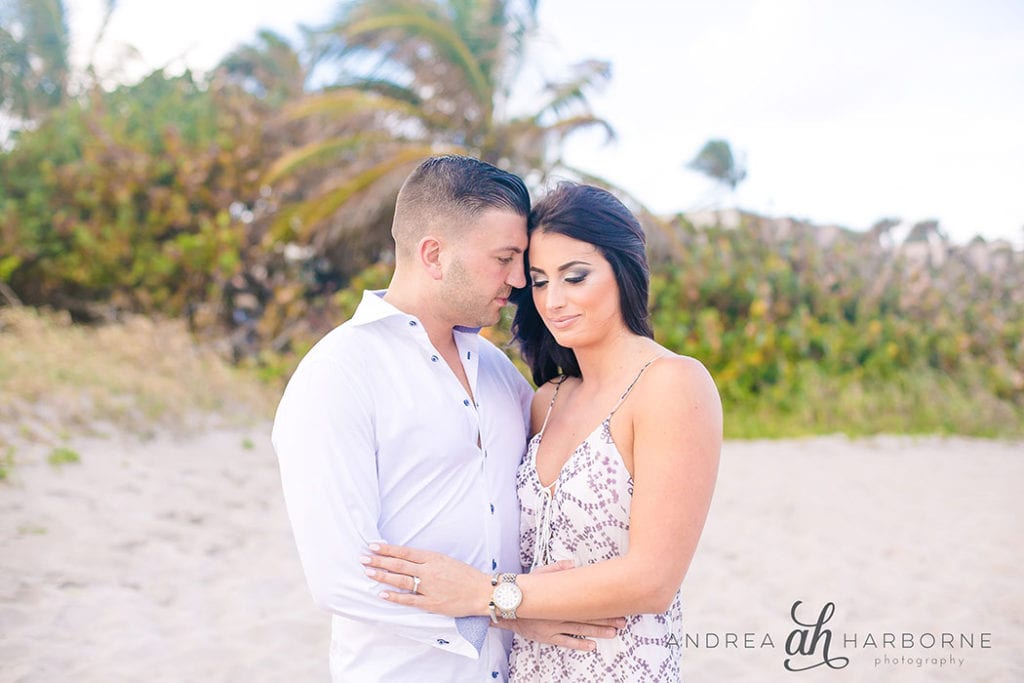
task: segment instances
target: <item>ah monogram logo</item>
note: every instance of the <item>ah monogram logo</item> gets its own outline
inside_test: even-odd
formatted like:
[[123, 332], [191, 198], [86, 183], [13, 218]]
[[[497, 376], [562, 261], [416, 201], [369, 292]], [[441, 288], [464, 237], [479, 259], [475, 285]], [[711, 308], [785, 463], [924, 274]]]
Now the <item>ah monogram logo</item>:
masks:
[[[803, 601], [795, 601], [791, 609], [791, 617], [794, 623], [803, 628], [797, 628], [790, 632], [785, 644], [786, 653], [791, 656], [784, 661], [784, 667], [790, 671], [805, 671], [823, 665], [827, 665], [833, 669], [841, 669], [849, 664], [849, 657], [830, 657], [829, 653], [832, 637], [832, 631], [823, 627], [832, 617], [835, 611], [835, 605], [831, 602], [826, 603], [819, 614], [816, 622], [806, 623], [801, 621], [797, 615], [797, 609]], [[795, 656], [812, 657], [816, 654], [820, 643], [822, 660], [798, 668], [795, 663]]]

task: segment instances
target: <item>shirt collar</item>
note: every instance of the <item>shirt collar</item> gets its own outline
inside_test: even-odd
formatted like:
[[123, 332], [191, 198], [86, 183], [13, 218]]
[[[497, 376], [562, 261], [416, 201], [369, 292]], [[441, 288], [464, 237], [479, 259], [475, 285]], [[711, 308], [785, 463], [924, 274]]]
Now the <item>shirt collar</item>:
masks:
[[[407, 320], [419, 322], [416, 316], [406, 313], [397, 308], [383, 298], [387, 291], [385, 288], [381, 290], [364, 290], [361, 301], [350, 321], [350, 325], [359, 326], [364, 325], [391, 317], [397, 316]], [[475, 335], [479, 333], [481, 327], [454, 326], [453, 331], [461, 333]]]
[[364, 290], [361, 301], [350, 321], [351, 325], [360, 326], [390, 317], [399, 316], [412, 320], [416, 317], [405, 313], [383, 299], [383, 297], [387, 290]]

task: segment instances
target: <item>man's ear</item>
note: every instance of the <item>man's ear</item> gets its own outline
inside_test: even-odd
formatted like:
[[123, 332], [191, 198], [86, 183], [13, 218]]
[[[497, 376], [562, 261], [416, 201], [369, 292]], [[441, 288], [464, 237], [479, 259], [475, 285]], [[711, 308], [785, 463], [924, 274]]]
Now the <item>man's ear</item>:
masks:
[[420, 240], [418, 247], [418, 256], [421, 263], [430, 277], [435, 280], [440, 280], [442, 277], [441, 255], [442, 247], [441, 241], [437, 238], [429, 235]]

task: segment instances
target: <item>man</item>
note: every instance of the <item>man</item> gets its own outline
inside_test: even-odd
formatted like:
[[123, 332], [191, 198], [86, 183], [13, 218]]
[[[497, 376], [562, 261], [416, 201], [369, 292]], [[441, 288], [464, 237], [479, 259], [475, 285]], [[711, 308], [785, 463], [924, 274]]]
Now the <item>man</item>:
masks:
[[[389, 603], [378, 597], [382, 587], [367, 577], [359, 558], [375, 540], [441, 551], [487, 572], [519, 572], [519, 511], [514, 480], [528, 434], [531, 388], [500, 350], [477, 335], [480, 327], [496, 323], [513, 287], [526, 286], [522, 257], [527, 246], [528, 193], [520, 178], [476, 160], [456, 155], [428, 158], [407, 179], [398, 196], [392, 231], [396, 244], [396, 268], [387, 292], [366, 292], [353, 318], [325, 336], [300, 363], [284, 394], [274, 423], [273, 442], [279, 459], [285, 499], [306, 577], [317, 605], [332, 613], [331, 671], [334, 681], [461, 681], [506, 679], [510, 634], [479, 618], [452, 619]], [[520, 620], [501, 623], [533, 639], [581, 648], [584, 642], [563, 634], [609, 637], [615, 632], [606, 625]]]

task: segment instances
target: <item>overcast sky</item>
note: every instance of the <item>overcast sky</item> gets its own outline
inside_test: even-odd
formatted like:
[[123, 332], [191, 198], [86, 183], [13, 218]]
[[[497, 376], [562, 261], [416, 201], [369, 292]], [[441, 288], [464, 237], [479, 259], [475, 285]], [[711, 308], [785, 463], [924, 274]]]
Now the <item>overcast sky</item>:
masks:
[[[786, 0], [540, 0], [541, 27], [533, 73], [556, 78], [571, 62], [596, 57], [612, 62], [613, 80], [592, 98], [594, 109], [617, 129], [618, 141], [604, 146], [599, 135], [580, 136], [566, 149], [568, 162], [612, 180], [660, 213], [701, 208], [711, 203], [865, 229], [881, 217], [898, 217], [909, 223], [935, 217], [956, 242], [965, 242], [976, 233], [1024, 245], [1024, 3], [1020, 0], [851, 0], [844, 2]], [[145, 66], [210, 68], [233, 46], [251, 40], [259, 26], [293, 35], [297, 23], [320, 24], [331, 17], [338, 3], [333, 0], [197, 0], [121, 0], [105, 45], [134, 44]], [[707, 139], [725, 138], [745, 157], [749, 176], [733, 196], [713, 192], [709, 182], [684, 167]], [[84, 50], [95, 32], [102, 0], [67, 0], [73, 34]]]

